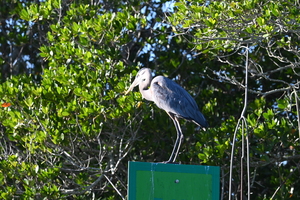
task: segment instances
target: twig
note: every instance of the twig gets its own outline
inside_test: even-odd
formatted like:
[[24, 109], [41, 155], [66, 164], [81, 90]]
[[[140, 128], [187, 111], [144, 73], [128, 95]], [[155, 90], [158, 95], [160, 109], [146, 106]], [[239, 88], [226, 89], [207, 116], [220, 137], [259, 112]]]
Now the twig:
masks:
[[104, 176], [111, 185], [120, 196], [121, 196], [122, 200], [126, 200], [125, 199], [121, 193], [120, 192], [111, 181], [104, 173]]
[[247, 124], [245, 116], [247, 105], [248, 97], [247, 99], [248, 89], [248, 54], [249, 50], [247, 45], [246, 50], [246, 56], [245, 71], [246, 69], [245, 76], [245, 89], [244, 106], [234, 132], [231, 155], [230, 162], [230, 166], [229, 187], [229, 200], [231, 200], [232, 192], [232, 187], [231, 189], [232, 182], [232, 178], [233, 162], [235, 145], [237, 132], [239, 128], [241, 123], [242, 123], [242, 146], [241, 167], [241, 192], [240, 197], [241, 195], [241, 200], [243, 199], [243, 169], [244, 149], [244, 137], [245, 133], [244, 131], [246, 126], [246, 133], [247, 157], [247, 180], [248, 190], [247, 194], [248, 200], [250, 200], [250, 173], [249, 152], [249, 146], [248, 135]]
[[224, 199], [224, 195], [225, 181], [224, 168], [221, 168], [222, 177], [221, 186], [221, 196], [220, 200], [223, 200]]
[[[279, 187], [278, 185], [278, 187], [275, 191], [270, 199], [272, 200], [281, 187], [283, 186], [290, 177], [292, 174], [296, 172], [296, 168], [294, 171], [290, 173], [287, 177], [280, 185]], [[299, 164], [298, 163], [297, 168], [299, 168]]]
[[62, 194], [82, 194], [90, 190], [101, 181], [104, 176], [104, 174], [102, 174], [97, 180], [83, 190], [69, 189], [70, 190], [66, 189], [62, 189], [61, 192], [62, 190]]
[[299, 106], [299, 102], [297, 93], [295, 87], [293, 87], [293, 92], [295, 96], [296, 110], [296, 112], [298, 116], [297, 119], [298, 117], [297, 123], [298, 121], [298, 127], [299, 137], [300, 139], [300, 119]]

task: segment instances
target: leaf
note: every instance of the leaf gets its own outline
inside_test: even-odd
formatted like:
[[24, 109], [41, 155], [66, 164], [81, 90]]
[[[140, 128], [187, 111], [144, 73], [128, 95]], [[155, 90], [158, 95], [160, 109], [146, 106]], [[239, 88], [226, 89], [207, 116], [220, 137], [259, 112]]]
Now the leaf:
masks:
[[278, 6], [274, 6], [272, 9], [272, 14], [277, 17], [279, 15]]
[[265, 25], [265, 19], [261, 17], [260, 17], [256, 19], [257, 23], [261, 26]]
[[249, 122], [250, 126], [255, 127], [256, 125], [256, 119], [253, 117], [249, 115], [248, 114], [247, 121]]
[[119, 83], [118, 81], [117, 88], [121, 91], [125, 91], [125, 85], [124, 81], [120, 81]]
[[35, 169], [35, 173], [38, 173], [39, 169], [39, 165], [36, 165]]
[[247, 31], [245, 32], [252, 33], [253, 33], [252, 29], [249, 27], [248, 26], [245, 30]]
[[30, 16], [27, 10], [23, 9], [22, 9], [20, 13], [20, 17], [24, 20], [29, 21], [30, 20]]
[[267, 9], [265, 11], [267, 17], [269, 17], [271, 14], [271, 10]]
[[284, 110], [288, 107], [288, 102], [286, 100], [282, 99], [278, 100], [277, 104], [278, 102], [278, 108]]
[[1, 104], [3, 105], [0, 106], [4, 107], [8, 107], [11, 106], [11, 103], [5, 103], [7, 102]]
[[180, 10], [185, 10], [186, 9], [186, 5], [184, 3], [180, 2], [175, 2], [174, 5], [176, 7]]
[[183, 28], [187, 28], [191, 26], [193, 22], [192, 20], [186, 20], [184, 24], [183, 23]]
[[208, 18], [210, 19], [204, 21], [207, 26], [212, 27], [215, 25], [216, 22], [217, 21], [212, 18]]
[[71, 115], [70, 114], [70, 113], [66, 111], [63, 111], [61, 114], [63, 117]]
[[28, 98], [24, 100], [25, 104], [29, 107], [32, 107], [33, 103], [33, 101], [32, 97], [28, 97]]

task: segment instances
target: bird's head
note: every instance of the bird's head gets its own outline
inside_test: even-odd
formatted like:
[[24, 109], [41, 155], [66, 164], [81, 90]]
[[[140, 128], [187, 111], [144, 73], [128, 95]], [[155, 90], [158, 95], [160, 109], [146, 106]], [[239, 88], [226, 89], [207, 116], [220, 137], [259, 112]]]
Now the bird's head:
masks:
[[125, 93], [125, 95], [129, 93], [129, 92], [133, 90], [133, 88], [137, 86], [137, 85], [141, 85], [143, 88], [143, 89], [149, 86], [151, 82], [152, 77], [151, 70], [152, 69], [147, 68], [143, 68], [139, 70], [136, 76], [134, 81], [133, 82], [130, 86], [128, 90]]

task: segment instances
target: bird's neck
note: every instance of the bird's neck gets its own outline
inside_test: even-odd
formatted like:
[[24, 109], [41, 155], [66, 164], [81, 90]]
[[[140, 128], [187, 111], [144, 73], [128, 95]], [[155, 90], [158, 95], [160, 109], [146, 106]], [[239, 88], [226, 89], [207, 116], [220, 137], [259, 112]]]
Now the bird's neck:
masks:
[[151, 92], [149, 88], [150, 84], [144, 85], [140, 84], [139, 87], [140, 92], [142, 95], [142, 97], [149, 101], [153, 101], [152, 93]]

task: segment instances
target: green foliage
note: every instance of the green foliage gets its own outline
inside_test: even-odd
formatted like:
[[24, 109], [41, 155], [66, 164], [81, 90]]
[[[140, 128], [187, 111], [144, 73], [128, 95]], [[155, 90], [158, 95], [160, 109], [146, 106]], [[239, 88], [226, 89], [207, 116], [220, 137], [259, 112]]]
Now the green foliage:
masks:
[[[299, 118], [299, 54], [299, 9], [293, 1], [178, 1], [167, 10], [168, 1], [112, 1], [97, 5], [87, 1], [69, 1], [52, 0], [35, 3], [4, 2], [0, 9], [7, 20], [11, 20], [10, 29], [3, 29], [0, 38], [2, 46], [0, 62], [3, 66], [0, 90], [0, 103], [12, 104], [0, 107], [0, 196], [4, 199], [58, 199], [62, 198], [83, 199], [126, 199], [127, 161], [161, 162], [168, 159], [176, 137], [174, 125], [165, 112], [157, 108], [153, 103], [144, 101], [139, 93], [135, 91], [125, 96], [125, 92], [140, 66], [152, 68], [157, 75], [165, 75], [182, 85], [195, 99], [201, 110], [208, 120], [210, 126], [206, 132], [198, 129], [192, 122], [180, 121], [185, 138], [177, 161], [186, 164], [221, 165], [224, 190], [224, 199], [228, 199], [228, 175], [233, 133], [243, 108], [245, 79], [245, 48], [249, 47], [248, 68], [249, 74], [247, 108], [245, 116], [250, 147], [251, 199], [298, 199], [300, 194], [296, 189], [299, 185]], [[237, 132], [234, 162], [233, 194], [238, 195], [241, 181], [246, 183], [246, 175], [240, 176], [243, 132], [240, 127]]]

